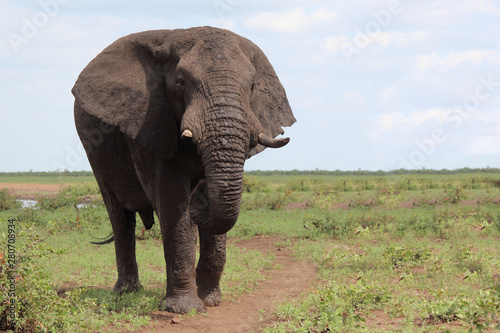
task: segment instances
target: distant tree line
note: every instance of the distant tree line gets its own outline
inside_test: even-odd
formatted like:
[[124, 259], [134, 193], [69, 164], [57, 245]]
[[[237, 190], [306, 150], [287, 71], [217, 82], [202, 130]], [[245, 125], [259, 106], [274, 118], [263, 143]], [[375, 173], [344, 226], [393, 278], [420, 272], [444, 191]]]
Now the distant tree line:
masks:
[[[320, 175], [333, 176], [379, 176], [402, 175], [448, 175], [474, 173], [500, 173], [500, 169], [487, 167], [488, 168], [464, 168], [451, 170], [445, 169], [438, 170], [426, 169], [410, 170], [402, 169], [390, 171], [372, 171], [362, 170], [350, 171], [336, 170], [332, 171], [326, 170], [294, 170], [286, 171], [280, 170], [258, 171], [247, 171], [244, 173], [248, 175], [261, 176], [288, 175], [295, 176]], [[63, 171], [38, 171], [16, 172], [0, 172], [0, 176], [15, 177], [63, 177], [86, 177], [93, 176], [93, 171], [71, 171], [65, 170]]]
[[300, 176], [315, 175], [338, 176], [379, 176], [402, 175], [448, 175], [474, 173], [500, 173], [500, 168], [488, 168], [464, 168], [451, 170], [445, 169], [437, 170], [427, 169], [409, 170], [403, 169], [388, 171], [372, 171], [362, 170], [350, 171], [336, 170], [332, 171], [324, 170], [305, 170], [307, 171], [300, 170], [282, 171], [278, 170], [268, 171], [250, 171], [244, 172], [249, 175], [260, 176], [287, 175]]

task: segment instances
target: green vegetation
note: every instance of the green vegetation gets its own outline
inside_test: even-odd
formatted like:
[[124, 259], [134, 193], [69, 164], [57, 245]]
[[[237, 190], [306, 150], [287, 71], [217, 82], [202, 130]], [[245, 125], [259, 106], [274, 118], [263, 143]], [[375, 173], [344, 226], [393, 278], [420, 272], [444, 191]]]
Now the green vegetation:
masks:
[[8, 189], [0, 189], [0, 211], [4, 211], [13, 209], [18, 208], [20, 208], [20, 205], [16, 200], [15, 196], [9, 194]]
[[0, 183], [33, 183], [48, 184], [71, 183], [80, 183], [84, 182], [95, 181], [95, 179], [92, 172], [88, 171], [84, 171], [74, 172], [67, 171], [43, 172], [38, 172], [30, 171], [28, 172], [0, 172]]
[[[277, 319], [263, 328], [267, 332], [443, 332], [492, 331], [500, 329], [500, 170], [485, 169], [475, 173], [465, 169], [458, 172], [379, 173], [273, 172], [252, 172], [245, 175], [242, 208], [238, 222], [228, 235], [229, 239], [253, 237], [257, 235], [281, 235], [284, 240], [280, 245], [290, 248], [298, 258], [315, 261], [318, 266], [318, 280], [311, 283], [311, 289], [300, 298], [283, 302], [270, 316]], [[116, 278], [113, 245], [97, 246], [89, 241], [109, 235], [111, 228], [97, 187], [91, 175], [63, 175], [80, 181], [65, 187], [57, 195], [40, 197], [36, 208], [22, 208], [6, 190], [0, 191], [0, 327], [5, 329], [7, 308], [16, 301], [18, 323], [27, 331], [42, 332], [97, 331], [104, 326], [110, 331], [134, 330], [148, 324], [164, 292], [166, 277], [158, 222], [147, 232], [139, 221], [136, 229], [138, 262], [144, 291], [118, 298], [111, 290]], [[222, 287], [225, 300], [245, 302], [245, 294], [258, 285], [266, 270], [273, 268], [274, 256], [230, 245]], [[8, 292], [9, 279], [9, 219], [15, 219], [16, 236], [17, 274], [15, 299]], [[47, 175], [36, 175], [33, 179], [54, 179]], [[19, 179], [31, 178], [23, 174]]]

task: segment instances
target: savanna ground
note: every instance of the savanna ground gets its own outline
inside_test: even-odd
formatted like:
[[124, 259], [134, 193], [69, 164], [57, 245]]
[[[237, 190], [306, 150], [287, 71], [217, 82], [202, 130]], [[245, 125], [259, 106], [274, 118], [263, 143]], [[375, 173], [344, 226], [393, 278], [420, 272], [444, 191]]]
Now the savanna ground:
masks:
[[[205, 331], [222, 332], [462, 332], [475, 331], [494, 332], [500, 329], [500, 172], [442, 174], [383, 174], [359, 175], [257, 173], [246, 177], [240, 218], [234, 229], [229, 232], [228, 260], [222, 282], [223, 304], [203, 314], [178, 315], [157, 311], [158, 301], [164, 296], [166, 280], [163, 253], [158, 225], [145, 232], [139, 218], [136, 230], [138, 262], [143, 290], [132, 295], [116, 296], [112, 291], [116, 276], [113, 245], [96, 246], [89, 241], [108, 236], [111, 230], [96, 184], [91, 175], [0, 175], [0, 196], [0, 328], [7, 329], [10, 323], [5, 315], [12, 304], [16, 305], [17, 330], [27, 332], [192, 332]], [[38, 200], [36, 207], [20, 208], [15, 196]], [[10, 288], [13, 268], [16, 272], [14, 293]]]

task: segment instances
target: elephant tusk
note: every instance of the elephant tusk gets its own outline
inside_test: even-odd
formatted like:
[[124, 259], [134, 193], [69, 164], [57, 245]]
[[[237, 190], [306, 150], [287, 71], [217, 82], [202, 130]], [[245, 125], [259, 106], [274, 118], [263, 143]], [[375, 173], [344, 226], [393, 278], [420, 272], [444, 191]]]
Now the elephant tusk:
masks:
[[286, 138], [274, 139], [270, 137], [263, 133], [260, 133], [258, 137], [258, 143], [266, 147], [275, 148], [280, 148], [286, 145], [290, 140], [290, 138]]
[[191, 131], [186, 129], [186, 131], [185, 129], [181, 135], [181, 139], [190, 138], [194, 137], [193, 136], [193, 133]]

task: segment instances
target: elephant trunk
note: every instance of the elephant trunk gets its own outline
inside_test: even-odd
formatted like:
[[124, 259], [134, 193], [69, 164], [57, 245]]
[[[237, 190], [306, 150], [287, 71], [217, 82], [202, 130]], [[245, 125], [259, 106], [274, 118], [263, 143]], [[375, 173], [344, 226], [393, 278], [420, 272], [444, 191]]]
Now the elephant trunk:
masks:
[[232, 173], [231, 179], [220, 174], [207, 178], [207, 190], [209, 198], [208, 202], [209, 210], [209, 222], [208, 226], [210, 231], [215, 234], [222, 234], [228, 232], [235, 224], [238, 218], [240, 209], [242, 186], [242, 182], [243, 170]]
[[240, 108], [226, 105], [216, 107], [208, 113], [210, 119], [205, 120], [205, 134], [198, 147], [205, 170], [205, 180], [195, 190], [191, 199], [191, 217], [200, 228], [205, 228], [213, 234], [222, 234], [228, 232], [236, 223], [239, 213], [241, 200], [243, 179], [243, 168], [247, 153], [250, 135], [246, 118], [244, 112]]

